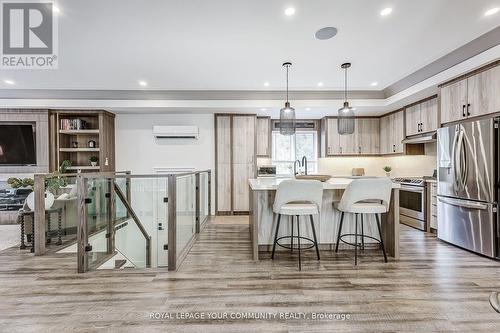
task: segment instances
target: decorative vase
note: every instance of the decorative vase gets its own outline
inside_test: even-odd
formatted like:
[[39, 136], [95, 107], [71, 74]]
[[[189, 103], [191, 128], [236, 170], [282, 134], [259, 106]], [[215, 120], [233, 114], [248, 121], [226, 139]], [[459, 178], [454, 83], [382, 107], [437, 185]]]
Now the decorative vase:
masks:
[[94, 167], [97, 166], [97, 162], [95, 162], [91, 161], [90, 163], [92, 164], [90, 165]]
[[[47, 210], [51, 208], [54, 203], [54, 196], [51, 192], [47, 191], [45, 193], [45, 210]], [[26, 203], [29, 208], [33, 211], [35, 208], [35, 202], [34, 204], [35, 198], [35, 193], [34, 191], [30, 193], [26, 199]]]
[[386, 172], [386, 176], [390, 178], [391, 174], [391, 172]]

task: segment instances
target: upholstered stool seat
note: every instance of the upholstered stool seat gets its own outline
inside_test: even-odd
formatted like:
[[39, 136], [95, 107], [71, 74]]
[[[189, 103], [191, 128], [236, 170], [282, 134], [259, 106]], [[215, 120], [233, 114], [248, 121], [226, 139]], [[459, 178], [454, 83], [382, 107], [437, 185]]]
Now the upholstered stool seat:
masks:
[[279, 214], [286, 215], [315, 215], [319, 214], [319, 212], [318, 207], [314, 204], [295, 204], [291, 203], [289, 204], [284, 204], [280, 209]]
[[[319, 250], [314, 223], [313, 215], [319, 215], [322, 201], [323, 191], [323, 186], [320, 181], [312, 180], [285, 180], [280, 183], [277, 190], [273, 207], [273, 212], [277, 215], [277, 219], [272, 252], [272, 259], [274, 260], [276, 245], [291, 250], [297, 249], [299, 257], [299, 270], [301, 270], [301, 250], [303, 250], [315, 247], [318, 261], [320, 258]], [[300, 216], [309, 217], [313, 239], [300, 235]], [[291, 227], [291, 235], [287, 235], [278, 237], [282, 214], [283, 215], [290, 217]], [[283, 239], [290, 239], [290, 246], [279, 242]], [[302, 247], [301, 241], [308, 241], [310, 246]], [[297, 235], [294, 235], [294, 216], [297, 229]], [[294, 240], [298, 242], [294, 248]]]
[[[379, 214], [387, 213], [389, 209], [389, 205], [392, 188], [392, 181], [388, 178], [377, 178], [375, 179], [357, 179], [352, 181], [346, 188], [339, 203], [334, 201], [333, 206], [342, 213], [341, 214], [335, 251], [338, 252], [338, 246], [341, 241], [346, 244], [354, 246], [355, 256], [355, 265], [357, 265], [357, 247], [365, 248], [365, 238], [371, 239], [377, 241], [382, 249], [385, 263], [387, 258], [382, 237]], [[375, 214], [377, 227], [379, 235], [379, 239], [364, 234], [364, 225], [363, 214]], [[350, 233], [342, 234], [342, 230], [345, 212], [346, 213], [355, 215], [355, 230], [354, 234]], [[358, 234], [358, 215], [361, 215], [361, 234]], [[352, 237], [353, 235], [355, 239], [354, 243], [344, 240], [345, 237]], [[360, 236], [361, 244], [357, 243]]]

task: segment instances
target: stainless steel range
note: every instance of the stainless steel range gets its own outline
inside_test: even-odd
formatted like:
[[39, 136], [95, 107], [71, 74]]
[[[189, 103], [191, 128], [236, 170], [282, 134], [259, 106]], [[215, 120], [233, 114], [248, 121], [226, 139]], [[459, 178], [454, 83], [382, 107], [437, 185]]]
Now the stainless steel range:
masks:
[[423, 178], [415, 177], [408, 177], [406, 178], [395, 178], [394, 181], [401, 184], [400, 195], [400, 222], [406, 225], [425, 231], [427, 226], [426, 215], [426, 188], [425, 190], [426, 183]]

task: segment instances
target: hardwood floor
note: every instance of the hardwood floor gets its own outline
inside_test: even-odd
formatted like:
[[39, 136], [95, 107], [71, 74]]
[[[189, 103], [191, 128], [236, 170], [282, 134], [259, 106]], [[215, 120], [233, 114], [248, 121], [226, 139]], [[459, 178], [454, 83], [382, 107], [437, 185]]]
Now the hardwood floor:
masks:
[[[70, 254], [52, 254], [38, 258], [14, 248], [0, 252], [0, 332], [223, 332], [444, 332], [500, 332], [500, 315], [489, 306], [488, 298], [491, 291], [500, 291], [500, 263], [467, 252], [438, 241], [432, 236], [401, 225], [401, 261], [384, 264], [380, 251], [365, 250], [357, 267], [353, 265], [353, 251], [345, 250], [338, 253], [322, 251], [321, 263], [316, 261], [314, 250], [305, 252], [302, 272], [298, 271], [296, 257], [287, 252], [279, 252], [273, 262], [269, 258], [269, 254], [263, 254], [264, 260], [252, 262], [248, 232], [247, 217], [220, 217], [209, 223], [178, 272], [170, 273], [160, 269], [100, 271], [77, 275], [75, 257]], [[151, 314], [178, 313], [222, 313], [259, 312], [277, 314], [304, 312], [310, 319], [288, 320], [278, 318], [266, 320], [245, 319], [211, 320], [150, 319]], [[350, 315], [348, 320], [311, 320], [312, 313], [342, 313]]]

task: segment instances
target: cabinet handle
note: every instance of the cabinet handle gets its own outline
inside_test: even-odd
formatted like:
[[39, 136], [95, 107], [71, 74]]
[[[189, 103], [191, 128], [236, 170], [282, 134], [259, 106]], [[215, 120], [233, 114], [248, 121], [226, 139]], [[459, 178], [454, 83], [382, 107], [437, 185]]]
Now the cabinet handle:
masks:
[[466, 113], [465, 108], [466, 110], [466, 106], [464, 103], [463, 107], [462, 112], [463, 117], [466, 117]]
[[340, 147], [340, 148], [339, 151], [340, 149], [340, 154], [342, 154], [342, 147]]
[[421, 130], [421, 123], [419, 123], [418, 126], [418, 132], [422, 131]]
[[330, 154], [331, 154], [331, 147], [328, 147], [327, 149], [327, 153]]
[[361, 148], [359, 145], [358, 149], [358, 153], [361, 154]]
[[394, 143], [393, 146], [393, 152], [396, 152], [396, 148]]
[[467, 116], [470, 116], [470, 108], [471, 104], [469, 102], [467, 105]]

